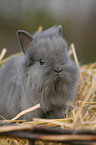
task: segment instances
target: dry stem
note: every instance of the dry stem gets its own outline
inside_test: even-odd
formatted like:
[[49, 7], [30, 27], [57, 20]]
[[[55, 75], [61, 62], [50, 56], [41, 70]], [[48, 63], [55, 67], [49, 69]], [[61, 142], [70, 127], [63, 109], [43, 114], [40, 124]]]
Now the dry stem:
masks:
[[7, 51], [6, 47], [5, 49], [4, 47], [0, 55], [0, 60], [1, 62], [4, 57]]
[[[40, 103], [36, 105], [25, 110], [24, 110], [18, 114], [13, 118], [10, 120], [4, 120], [3, 122], [11, 123], [12, 122], [16, 122], [16, 118], [17, 119], [23, 115], [29, 112], [36, 110], [38, 108], [40, 108]], [[18, 123], [18, 120], [17, 121]], [[24, 121], [25, 121], [25, 120], [24, 119]]]

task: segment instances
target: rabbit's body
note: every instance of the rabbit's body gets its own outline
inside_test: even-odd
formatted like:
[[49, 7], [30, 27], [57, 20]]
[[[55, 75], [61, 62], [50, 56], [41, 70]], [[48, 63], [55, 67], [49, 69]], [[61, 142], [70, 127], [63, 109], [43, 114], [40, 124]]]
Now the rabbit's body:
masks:
[[65, 110], [69, 108], [67, 104], [69, 100], [70, 101], [74, 100], [74, 98], [76, 90], [76, 86], [78, 78], [78, 69], [75, 63], [71, 61], [68, 55], [67, 54], [67, 45], [64, 39], [62, 38], [60, 30], [61, 30], [61, 26], [57, 26], [59, 27], [53, 27], [49, 29], [46, 31], [40, 33], [33, 36], [32, 41], [31, 38], [32, 36], [27, 33], [23, 31], [19, 31], [18, 34], [19, 39], [21, 47], [25, 55], [17, 58], [13, 58], [2, 67], [0, 71], [0, 114], [6, 118], [11, 118], [21, 111], [26, 109], [39, 103], [41, 104], [41, 108], [27, 114], [22, 117], [25, 119], [30, 120], [34, 117], [56, 118], [60, 118], [64, 117]]

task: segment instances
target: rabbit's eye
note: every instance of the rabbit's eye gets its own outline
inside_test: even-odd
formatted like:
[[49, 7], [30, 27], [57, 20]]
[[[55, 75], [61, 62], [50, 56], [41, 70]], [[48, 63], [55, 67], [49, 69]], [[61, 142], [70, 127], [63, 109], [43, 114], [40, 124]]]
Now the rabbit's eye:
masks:
[[44, 64], [44, 60], [42, 59], [40, 59], [40, 65], [43, 65]]

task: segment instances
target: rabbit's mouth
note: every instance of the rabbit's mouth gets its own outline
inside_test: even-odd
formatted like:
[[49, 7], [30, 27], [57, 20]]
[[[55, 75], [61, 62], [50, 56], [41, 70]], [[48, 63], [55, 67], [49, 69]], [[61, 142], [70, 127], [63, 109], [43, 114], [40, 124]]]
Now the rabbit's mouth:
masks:
[[58, 75], [56, 81], [57, 82], [63, 81], [62, 80], [62, 79], [60, 75]]
[[62, 74], [60, 73], [56, 73], [55, 76], [55, 82], [59, 82], [62, 81]]

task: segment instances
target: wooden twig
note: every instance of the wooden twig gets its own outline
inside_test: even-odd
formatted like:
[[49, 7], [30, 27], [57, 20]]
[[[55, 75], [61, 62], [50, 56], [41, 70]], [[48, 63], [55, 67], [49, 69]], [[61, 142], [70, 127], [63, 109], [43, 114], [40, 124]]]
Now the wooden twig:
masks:
[[40, 135], [39, 134], [38, 139], [45, 141], [96, 141], [96, 135]]
[[34, 125], [26, 124], [22, 125], [18, 125], [14, 124], [16, 125], [10, 125], [0, 126], [0, 133], [13, 131], [17, 131], [26, 130], [30, 130], [34, 128]]

